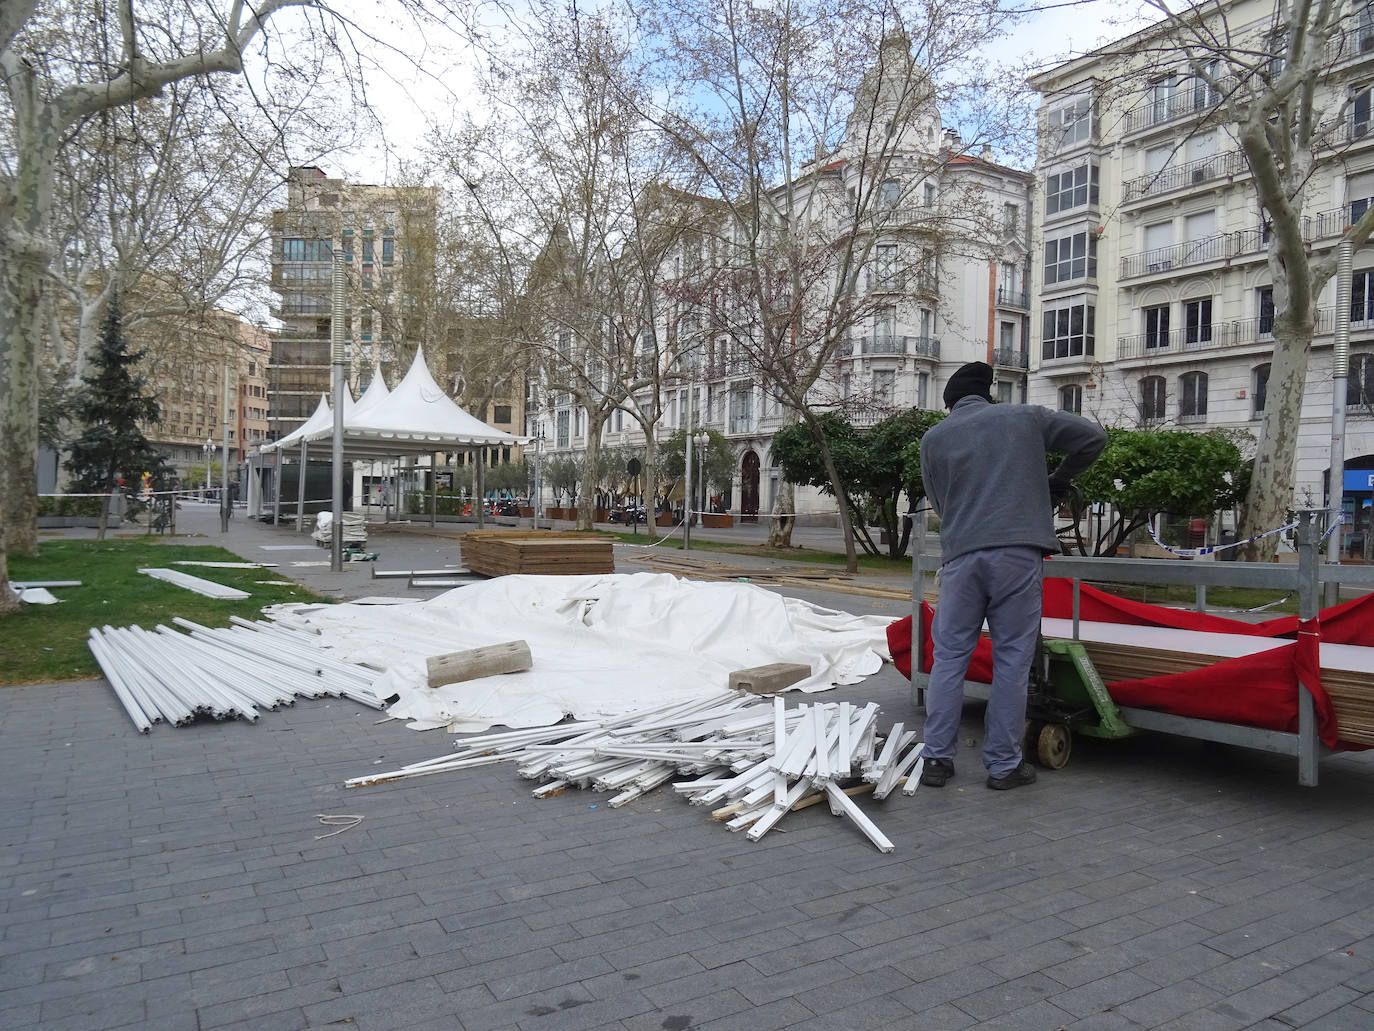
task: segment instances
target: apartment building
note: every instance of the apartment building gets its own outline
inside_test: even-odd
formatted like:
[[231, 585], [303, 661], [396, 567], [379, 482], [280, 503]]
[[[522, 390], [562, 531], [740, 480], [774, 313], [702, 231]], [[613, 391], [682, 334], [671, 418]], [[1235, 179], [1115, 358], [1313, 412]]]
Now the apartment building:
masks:
[[[1088, 415], [1109, 426], [1222, 429], [1259, 434], [1273, 346], [1274, 302], [1267, 253], [1269, 235], [1246, 160], [1219, 105], [1218, 83], [1196, 74], [1162, 28], [1152, 28], [1032, 79], [1042, 96], [1040, 149], [1035, 173], [1031, 375], [1031, 401]], [[1352, 316], [1343, 501], [1352, 524], [1346, 541], [1359, 550], [1370, 540], [1370, 487], [1374, 453], [1374, 247], [1357, 252], [1350, 294], [1340, 297], [1334, 278], [1322, 292], [1302, 411], [1294, 504], [1324, 506], [1331, 445], [1333, 332], [1337, 307], [1348, 304]], [[1370, 134], [1370, 85], [1374, 72], [1374, 19], [1363, 4], [1329, 46], [1315, 110], [1327, 120], [1305, 196], [1302, 232], [1313, 254], [1331, 248], [1374, 197], [1374, 134]], [[1271, 3], [1241, 0], [1210, 11], [1219, 34], [1223, 17], [1233, 43], [1274, 55], [1265, 75], [1283, 66]]]
[[[884, 168], [871, 213], [857, 231], [872, 234], [868, 259], [855, 280], [853, 308], [857, 313], [828, 367], [808, 394], [811, 405], [838, 408], [856, 424], [868, 425], [908, 407], [940, 408], [944, 382], [962, 363], [984, 359], [998, 368], [998, 391], [1005, 401], [1026, 401], [1030, 302], [1027, 288], [1032, 175], [996, 163], [988, 149], [971, 156], [956, 131], [945, 127], [933, 99], [911, 109], [913, 73], [910, 40], [900, 32], [891, 35], [860, 84], [843, 145], [801, 167], [792, 200], [831, 232], [816, 252], [857, 229], [842, 213], [853, 210], [855, 192], [874, 189], [874, 165]], [[661, 271], [664, 299], [656, 308], [659, 321], [650, 331], [680, 363], [664, 381], [658, 437], [702, 424], [725, 435], [736, 454], [733, 482], [716, 490], [721, 508], [746, 521], [768, 515], [783, 481], [769, 444], [787, 418], [783, 405], [739, 341], [750, 330], [709, 305], [682, 305], [681, 280], [703, 269], [730, 267], [730, 259], [714, 251], [744, 246], [739, 227], [730, 225], [720, 206], [703, 200], [700, 209], [709, 226], [703, 232], [686, 234]], [[576, 456], [585, 449], [588, 419], [566, 394], [536, 415], [530, 433], [542, 427], [552, 451]], [[801, 522], [826, 523], [836, 520], [833, 498], [799, 486], [794, 502]], [[625, 411], [616, 410], [604, 429], [604, 445], [636, 447], [644, 443], [641, 428]], [[878, 160], [867, 150], [876, 128], [884, 152]], [[781, 210], [785, 185], [777, 186], [775, 200]], [[835, 282], [829, 269], [815, 281]]]
[[144, 430], [151, 444], [168, 454], [170, 462], [184, 479], [190, 467], [205, 465], [207, 443], [212, 442], [216, 461], [221, 461], [226, 417], [224, 376], [228, 376], [228, 438], [230, 478], [235, 480], [249, 450], [268, 438], [267, 387], [271, 343], [267, 331], [227, 312], [214, 311], [194, 327], [181, 327], [176, 334], [183, 346], [153, 347], [149, 380], [162, 408], [162, 421]]
[[293, 167], [288, 175], [286, 208], [273, 212], [271, 239], [272, 286], [278, 299], [273, 311], [282, 328], [273, 335], [267, 398], [269, 439], [277, 439], [303, 423], [313, 413], [321, 394], [330, 390], [332, 253], [338, 247], [347, 259], [347, 279], [344, 341], [348, 383], [355, 395], [365, 388], [378, 365], [387, 375], [396, 363], [407, 360], [424, 336], [437, 309], [434, 296], [437, 188], [360, 185], [329, 177], [316, 166]]

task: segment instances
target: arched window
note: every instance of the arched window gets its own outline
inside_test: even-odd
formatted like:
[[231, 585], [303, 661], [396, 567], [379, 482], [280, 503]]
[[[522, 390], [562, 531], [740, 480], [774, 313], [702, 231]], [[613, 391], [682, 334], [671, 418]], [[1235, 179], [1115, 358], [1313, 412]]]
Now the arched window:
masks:
[[1254, 368], [1252, 375], [1252, 417], [1259, 417], [1264, 411], [1267, 392], [1267, 386], [1271, 367], [1268, 362]]
[[1374, 406], [1374, 354], [1354, 354], [1350, 356], [1346, 392], [1347, 396], [1346, 405], [1365, 407]]
[[1188, 372], [1179, 377], [1179, 417], [1181, 422], [1200, 422], [1205, 420], [1207, 413], [1208, 377], [1205, 372]]
[[1165, 418], [1166, 402], [1166, 386], [1164, 376], [1146, 376], [1140, 381], [1141, 401], [1141, 415], [1146, 423], [1160, 423]]
[[1081, 414], [1082, 402], [1082, 387], [1078, 385], [1067, 385], [1059, 389], [1060, 410], [1077, 414]]

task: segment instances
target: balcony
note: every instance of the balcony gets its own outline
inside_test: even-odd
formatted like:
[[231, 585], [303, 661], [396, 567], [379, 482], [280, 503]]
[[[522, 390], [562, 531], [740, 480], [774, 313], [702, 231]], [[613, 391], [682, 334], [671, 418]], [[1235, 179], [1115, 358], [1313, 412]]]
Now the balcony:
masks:
[[938, 282], [934, 273], [924, 269], [907, 270], [869, 273], [866, 280], [867, 290], [871, 293], [900, 293], [911, 292], [929, 294], [938, 293]]
[[1200, 185], [1226, 177], [1246, 173], [1249, 166], [1242, 151], [1234, 150], [1178, 165], [1169, 166], [1157, 172], [1126, 181], [1123, 185], [1123, 202], [1126, 203]]
[[1336, 31], [1328, 41], [1325, 55], [1327, 63], [1333, 65], [1337, 63], [1362, 58], [1374, 58], [1374, 21], [1366, 12], [1361, 12], [1359, 23], [1355, 28]]
[[[1120, 338], [1118, 345], [1119, 360], [1160, 358], [1203, 351], [1251, 345], [1272, 345], [1273, 316], [1264, 316], [1247, 319], [1216, 323], [1198, 330], [1174, 329], [1165, 334], [1138, 334]], [[1335, 319], [1335, 308], [1324, 308], [1317, 311], [1314, 332], [1319, 335], [1332, 332]]]
[[857, 344], [853, 339], [843, 341], [837, 350], [841, 356], [848, 357], [857, 353], [865, 355], [910, 355], [938, 359], [940, 355], [940, 339], [927, 336], [905, 336], [880, 334], [858, 338]]
[[[1120, 278], [1125, 279], [1142, 276], [1170, 273], [1176, 269], [1217, 261], [1262, 254], [1266, 251], [1270, 233], [1264, 226], [1255, 226], [1247, 229], [1216, 235], [1122, 257]], [[1341, 207], [1302, 216], [1302, 237], [1308, 243], [1341, 236], [1349, 224], [1349, 208]]]
[[1024, 370], [1028, 369], [1028, 355], [1025, 351], [1009, 348], [996, 348], [993, 355], [993, 364], [997, 366]]
[[1220, 101], [1222, 92], [1229, 93], [1238, 81], [1230, 75], [1221, 81], [1221, 93], [1196, 81], [1182, 84], [1172, 89], [1167, 97], [1153, 97], [1129, 110], [1125, 117], [1125, 134], [1131, 134], [1167, 124], [1189, 117], [1200, 117], [1213, 110]]
[[737, 358], [733, 359], [716, 359], [705, 364], [705, 379], [721, 379], [733, 377], [745, 376], [750, 374], [750, 365], [746, 359]]
[[999, 286], [997, 292], [997, 307], [1028, 311], [1030, 306], [1029, 301], [1029, 293], [1024, 290], [1020, 290]]

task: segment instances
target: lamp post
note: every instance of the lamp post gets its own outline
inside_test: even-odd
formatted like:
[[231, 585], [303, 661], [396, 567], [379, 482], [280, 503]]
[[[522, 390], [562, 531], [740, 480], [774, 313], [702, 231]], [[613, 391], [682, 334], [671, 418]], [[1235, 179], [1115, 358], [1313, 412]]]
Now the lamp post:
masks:
[[698, 491], [700, 506], [700, 510], [704, 515], [706, 508], [705, 499], [704, 476], [707, 449], [710, 439], [705, 430], [701, 430], [694, 435], [693, 440], [698, 447], [700, 456], [698, 465], [699, 473]]
[[210, 491], [212, 458], [214, 451], [214, 443], [211, 438], [207, 438], [206, 442], [202, 447], [202, 451], [206, 467], [205, 472], [205, 486], [202, 500], [208, 500]]

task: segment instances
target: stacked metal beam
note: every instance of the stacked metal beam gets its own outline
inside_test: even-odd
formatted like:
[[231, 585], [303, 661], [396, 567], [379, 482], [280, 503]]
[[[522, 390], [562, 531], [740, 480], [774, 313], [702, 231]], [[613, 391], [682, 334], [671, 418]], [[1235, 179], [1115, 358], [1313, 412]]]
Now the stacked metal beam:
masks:
[[301, 697], [342, 696], [380, 710], [385, 703], [371, 688], [380, 673], [326, 656], [307, 633], [278, 623], [251, 622], [236, 618], [232, 628], [212, 629], [177, 617], [174, 621], [189, 634], [159, 624], [152, 632], [137, 626], [90, 628], [89, 647], [137, 730], [146, 734], [157, 721], [181, 726], [199, 717], [257, 719], [260, 709], [276, 709]]
[[907, 775], [905, 794], [913, 794], [919, 781], [921, 760], [915, 734], [896, 726], [878, 751], [877, 705], [854, 706], [847, 702], [807, 704], [788, 709], [780, 696], [767, 703], [729, 692], [691, 702], [638, 711], [618, 717], [470, 737], [455, 746], [456, 752], [393, 770], [347, 780], [347, 787], [359, 787], [501, 762], [515, 762], [521, 777], [545, 782], [531, 793], [546, 798], [572, 787], [614, 792], [607, 804], [616, 808], [672, 780], [674, 792], [697, 805], [713, 805], [713, 817], [759, 841], [788, 812], [824, 798], [834, 814], [848, 816], [882, 852], [895, 847], [850, 797], [870, 791], [882, 799]]

